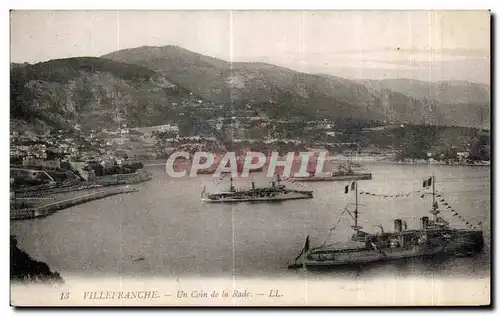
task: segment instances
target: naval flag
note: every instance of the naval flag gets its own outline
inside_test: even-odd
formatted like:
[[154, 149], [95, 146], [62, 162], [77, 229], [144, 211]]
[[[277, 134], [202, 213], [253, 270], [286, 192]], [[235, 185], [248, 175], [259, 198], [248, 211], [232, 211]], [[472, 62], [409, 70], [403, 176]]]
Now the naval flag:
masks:
[[431, 177], [428, 179], [423, 181], [423, 188], [426, 188], [431, 186], [432, 184], [432, 177]]
[[304, 248], [304, 252], [305, 252], [309, 251], [310, 245], [309, 238], [309, 234], [306, 239], [305, 245]]
[[295, 260], [296, 262], [300, 257], [301, 255], [308, 252], [310, 247], [309, 236], [309, 234], [306, 239], [304, 247], [300, 253]]
[[[354, 181], [353, 181], [350, 186], [351, 187], [351, 191], [354, 190], [355, 190], [356, 186], [356, 182]], [[345, 186], [345, 193], [346, 195], [349, 191], [349, 185]]]

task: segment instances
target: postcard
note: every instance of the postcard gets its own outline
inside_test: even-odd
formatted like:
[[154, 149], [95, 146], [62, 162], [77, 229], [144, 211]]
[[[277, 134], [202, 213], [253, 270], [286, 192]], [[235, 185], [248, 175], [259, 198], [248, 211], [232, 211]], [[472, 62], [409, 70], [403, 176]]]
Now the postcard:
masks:
[[10, 112], [10, 284], [12, 306], [325, 306], [353, 307], [378, 306], [485, 306], [491, 304], [491, 130], [490, 43], [491, 11], [247, 11], [243, 10], [197, 11], [43, 11], [15, 10], [11, 11]]

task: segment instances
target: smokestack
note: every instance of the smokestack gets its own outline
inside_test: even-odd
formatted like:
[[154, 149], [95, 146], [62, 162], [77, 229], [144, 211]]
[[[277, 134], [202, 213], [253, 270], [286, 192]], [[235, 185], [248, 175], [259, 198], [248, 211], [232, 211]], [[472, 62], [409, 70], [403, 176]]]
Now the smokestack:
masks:
[[251, 182], [252, 186], [252, 189], [255, 189], [255, 183], [253, 182]]
[[397, 232], [402, 232], [402, 220], [400, 219], [395, 219], [394, 222], [394, 231]]
[[428, 228], [429, 222], [429, 217], [426, 216], [421, 218], [421, 228], [422, 230], [426, 230]]

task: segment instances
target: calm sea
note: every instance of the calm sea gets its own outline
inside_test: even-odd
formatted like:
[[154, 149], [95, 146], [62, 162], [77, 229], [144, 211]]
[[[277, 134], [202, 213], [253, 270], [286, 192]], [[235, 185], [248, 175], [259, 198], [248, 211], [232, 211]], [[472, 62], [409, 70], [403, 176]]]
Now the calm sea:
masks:
[[[20, 246], [36, 259], [47, 262], [51, 269], [64, 274], [80, 274], [86, 276], [230, 276], [245, 277], [268, 276], [294, 276], [301, 272], [287, 269], [287, 264], [293, 260], [303, 247], [306, 236], [310, 236], [311, 246], [318, 246], [328, 238], [329, 242], [344, 241], [351, 235], [352, 220], [346, 215], [338, 219], [346, 203], [354, 202], [354, 194], [344, 194], [345, 182], [321, 182], [300, 184], [314, 190], [315, 198], [307, 200], [286, 201], [278, 203], [206, 204], [199, 200], [203, 185], [209, 191], [221, 189], [228, 185], [227, 181], [215, 179], [208, 175], [195, 178], [171, 179], [159, 165], [151, 168], [155, 179], [138, 185], [140, 192], [110, 197], [71, 208], [41, 219], [11, 222], [11, 233], [19, 237]], [[437, 178], [436, 187], [448, 204], [471, 223], [476, 224], [481, 220], [486, 244], [483, 253], [471, 258], [452, 258], [436, 261], [416, 260], [372, 265], [361, 268], [336, 269], [312, 272], [311, 276], [351, 277], [408, 276], [412, 275], [478, 277], [488, 276], [490, 267], [490, 167], [478, 167], [366, 164], [374, 180], [359, 181], [359, 190], [384, 195], [404, 194], [421, 189], [423, 180], [433, 174]], [[383, 197], [360, 194], [360, 223], [367, 232], [376, 232], [380, 224], [387, 230], [393, 230], [393, 218], [400, 218], [407, 222], [408, 228], [418, 228], [420, 216], [427, 216], [431, 206], [431, 197], [422, 198], [417, 193], [404, 197]], [[464, 227], [463, 223], [445, 210], [442, 216], [458, 227]], [[262, 185], [270, 181], [261, 174], [252, 174], [257, 185]], [[249, 186], [248, 179], [237, 179], [234, 184], [238, 187]], [[339, 221], [339, 225], [333, 231], [329, 230]]]

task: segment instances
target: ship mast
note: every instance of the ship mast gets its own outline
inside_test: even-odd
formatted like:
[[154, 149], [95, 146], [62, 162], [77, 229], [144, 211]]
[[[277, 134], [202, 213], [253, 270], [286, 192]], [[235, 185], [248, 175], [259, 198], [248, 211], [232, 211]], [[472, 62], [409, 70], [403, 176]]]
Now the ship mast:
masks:
[[356, 233], [355, 234], [356, 237], [359, 236], [359, 231], [363, 228], [360, 226], [358, 226], [358, 217], [359, 213], [358, 206], [358, 187], [357, 180], [354, 180], [355, 192], [355, 200], [354, 219], [354, 224], [352, 227], [353, 231], [354, 229]]
[[355, 220], [356, 231], [359, 232], [358, 223], [358, 191], [357, 180], [355, 180], [355, 212], [354, 210]]
[[437, 216], [440, 212], [438, 209], [438, 205], [436, 201], [435, 181], [435, 176], [433, 176], [431, 177], [432, 181], [432, 191], [433, 201], [431, 213], [434, 217], [434, 221], [437, 221]]
[[435, 186], [435, 178], [436, 177], [432, 176], [432, 180], [433, 194], [432, 192], [433, 196], [433, 209], [437, 208], [436, 207], [436, 201]]

